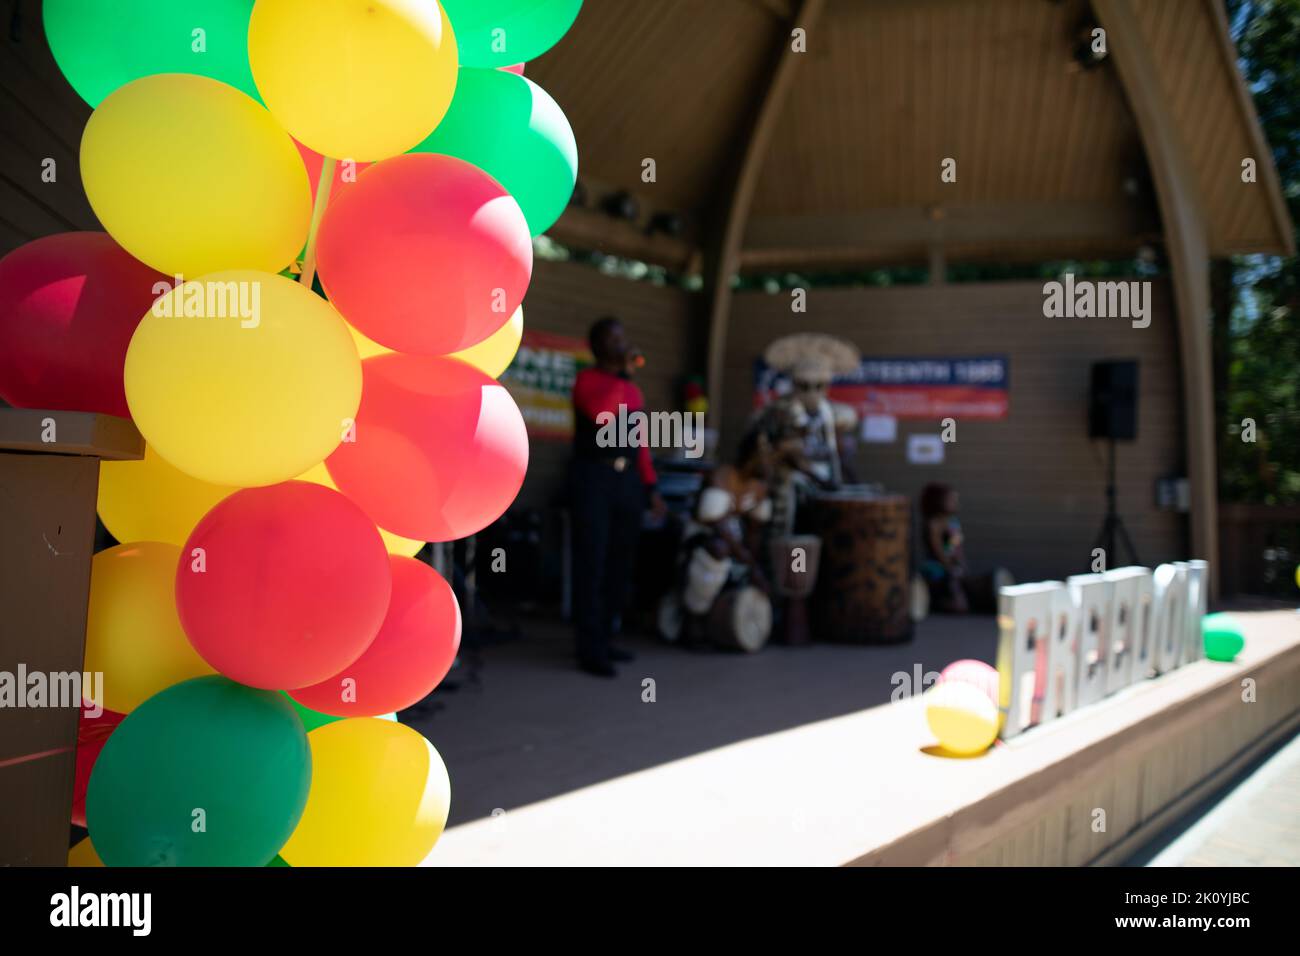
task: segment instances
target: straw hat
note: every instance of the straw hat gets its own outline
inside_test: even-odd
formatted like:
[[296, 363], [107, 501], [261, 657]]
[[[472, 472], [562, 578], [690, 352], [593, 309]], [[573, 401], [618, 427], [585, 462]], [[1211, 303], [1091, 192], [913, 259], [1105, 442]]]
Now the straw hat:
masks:
[[828, 379], [833, 376], [849, 374], [857, 369], [861, 360], [861, 354], [857, 347], [845, 340], [822, 333], [799, 333], [782, 337], [769, 344], [764, 353], [764, 362], [780, 371], [802, 376], [806, 373], [819, 379]]

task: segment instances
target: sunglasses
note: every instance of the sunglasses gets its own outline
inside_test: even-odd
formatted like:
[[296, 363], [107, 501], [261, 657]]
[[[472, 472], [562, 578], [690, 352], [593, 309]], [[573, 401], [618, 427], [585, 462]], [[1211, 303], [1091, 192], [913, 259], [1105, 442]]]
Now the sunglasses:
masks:
[[815, 382], [804, 380], [797, 380], [793, 383], [796, 390], [809, 392], [812, 391], [819, 391], [827, 389], [829, 383], [825, 382]]

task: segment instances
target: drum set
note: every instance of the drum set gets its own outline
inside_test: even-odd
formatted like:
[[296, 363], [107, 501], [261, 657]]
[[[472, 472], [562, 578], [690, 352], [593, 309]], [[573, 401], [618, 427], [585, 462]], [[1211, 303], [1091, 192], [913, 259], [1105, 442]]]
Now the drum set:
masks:
[[[707, 614], [709, 639], [718, 646], [752, 653], [762, 648], [773, 634], [778, 642], [795, 645], [810, 643], [815, 635], [824, 640], [868, 644], [900, 643], [912, 639], [914, 623], [928, 612], [927, 588], [911, 571], [912, 508], [907, 496], [885, 494], [870, 486], [849, 486], [815, 494], [805, 503], [798, 534], [777, 536], [768, 545], [776, 607], [764, 591], [746, 582], [724, 586]], [[667, 595], [659, 607], [659, 633], [670, 641], [680, 638], [685, 612], [680, 594]]]

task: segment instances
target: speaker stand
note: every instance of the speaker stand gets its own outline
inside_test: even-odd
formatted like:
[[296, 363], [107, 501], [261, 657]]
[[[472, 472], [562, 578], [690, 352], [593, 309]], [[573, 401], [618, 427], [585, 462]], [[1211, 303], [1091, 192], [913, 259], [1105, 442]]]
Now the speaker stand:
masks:
[[1111, 437], [1108, 441], [1109, 447], [1108, 480], [1106, 490], [1107, 508], [1101, 529], [1094, 543], [1094, 548], [1102, 548], [1104, 552], [1105, 564], [1107, 568], [1119, 567], [1119, 553], [1116, 548], [1117, 541], [1126, 549], [1133, 565], [1140, 565], [1140, 560], [1117, 509], [1116, 468], [1116, 440]]

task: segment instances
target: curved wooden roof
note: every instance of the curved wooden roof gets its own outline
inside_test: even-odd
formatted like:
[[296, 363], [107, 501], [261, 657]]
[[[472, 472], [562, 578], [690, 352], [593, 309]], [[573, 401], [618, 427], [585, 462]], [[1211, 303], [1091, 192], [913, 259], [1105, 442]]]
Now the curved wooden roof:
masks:
[[[923, 260], [937, 243], [949, 260], [1124, 256], [1162, 235], [1141, 135], [1112, 62], [1083, 71], [1071, 56], [1081, 30], [1093, 20], [1086, 0], [595, 0], [587, 0], [572, 30], [557, 47], [528, 66], [528, 75], [551, 92], [569, 116], [577, 137], [588, 207], [572, 207], [551, 232], [559, 241], [697, 270], [732, 231], [738, 237], [725, 258], [740, 269], [807, 268]], [[1187, 158], [1213, 255], [1293, 252], [1292, 227], [1251, 102], [1237, 71], [1220, 0], [1128, 0], [1141, 36], [1110, 40], [1138, 43], [1153, 65], [1156, 100], [1168, 104], [1175, 151]], [[0, 145], [0, 245], [6, 250], [36, 236], [95, 224], [75, 174], [78, 138], [89, 111], [61, 77], [42, 38], [39, 0], [16, 0], [0, 59], [0, 99], [9, 107]], [[601, 197], [624, 189], [639, 198], [643, 216], [635, 226], [618, 222], [593, 208]], [[644, 224], [653, 210], [675, 211], [684, 221], [682, 236], [648, 235]], [[61, 175], [53, 185], [32, 179], [44, 156], [56, 159]], [[788, 55], [791, 31], [804, 18], [808, 52]], [[1260, 180], [1250, 186], [1239, 181], [1242, 158], [1257, 158]], [[958, 160], [956, 183], [940, 183], [937, 164], [946, 156]], [[645, 158], [656, 160], [656, 180], [641, 181]]]
[[[774, 110], [748, 207], [739, 256], [742, 268], [808, 267], [925, 259], [927, 248], [940, 242], [948, 259], [1131, 255], [1140, 244], [1160, 239], [1159, 216], [1138, 125], [1112, 61], [1084, 70], [1073, 57], [1075, 47], [1095, 21], [1087, 0], [825, 0], [807, 34], [807, 52], [794, 55], [793, 76]], [[727, 215], [729, 196], [772, 76], [805, 6], [792, 0], [587, 0], [573, 30], [557, 48], [528, 66], [527, 74], [553, 94], [574, 124], [590, 206], [604, 194], [624, 189], [637, 197], [644, 211], [673, 210], [686, 219], [685, 235], [676, 242], [619, 224], [593, 209], [572, 209], [553, 231], [558, 239], [682, 265], [700, 254]], [[1180, 150], [1190, 161], [1213, 255], [1291, 252], [1292, 232], [1269, 154], [1236, 65], [1219, 0], [1139, 0], [1132, 5], [1141, 38], [1108, 38], [1110, 42], [1140, 42], [1152, 60]], [[1246, 156], [1258, 161], [1259, 182], [1243, 185], [1240, 165]], [[949, 156], [957, 161], [956, 183], [940, 182], [940, 162]], [[645, 158], [656, 160], [656, 182], [641, 181]]]

